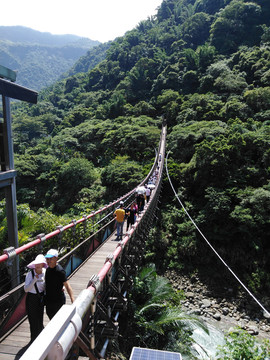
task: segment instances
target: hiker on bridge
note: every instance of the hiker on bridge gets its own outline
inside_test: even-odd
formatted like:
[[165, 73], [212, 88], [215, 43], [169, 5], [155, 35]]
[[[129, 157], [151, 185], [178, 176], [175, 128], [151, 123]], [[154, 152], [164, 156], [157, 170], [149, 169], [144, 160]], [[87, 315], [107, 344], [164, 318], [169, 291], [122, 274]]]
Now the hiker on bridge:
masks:
[[137, 211], [134, 203], [132, 203], [130, 207], [127, 210], [126, 208], [127, 223], [126, 230], [127, 232], [130, 224], [132, 226], [135, 222]]
[[72, 289], [67, 279], [66, 273], [62, 266], [57, 263], [58, 257], [58, 251], [54, 249], [50, 249], [45, 256], [47, 261], [48, 267], [45, 274], [45, 284], [46, 294], [45, 298], [46, 312], [50, 320], [66, 302], [66, 298], [63, 286], [67, 291], [72, 303], [74, 302], [74, 298]]
[[123, 232], [123, 228], [125, 216], [124, 204], [123, 201], [120, 201], [120, 206], [119, 208], [115, 210], [114, 215], [116, 221], [117, 233], [117, 239], [115, 240], [121, 240], [122, 238]]
[[151, 194], [151, 189], [146, 185], [145, 184], [146, 190], [146, 191], [145, 195], [146, 193], [146, 198], [147, 204], [149, 202]]
[[45, 257], [40, 253], [31, 263], [26, 266], [30, 269], [26, 276], [24, 288], [25, 292], [27, 293], [26, 298], [26, 309], [30, 326], [30, 330], [31, 338], [30, 343], [32, 343], [44, 328], [43, 324], [44, 304], [45, 277], [45, 272], [47, 267], [47, 263]]

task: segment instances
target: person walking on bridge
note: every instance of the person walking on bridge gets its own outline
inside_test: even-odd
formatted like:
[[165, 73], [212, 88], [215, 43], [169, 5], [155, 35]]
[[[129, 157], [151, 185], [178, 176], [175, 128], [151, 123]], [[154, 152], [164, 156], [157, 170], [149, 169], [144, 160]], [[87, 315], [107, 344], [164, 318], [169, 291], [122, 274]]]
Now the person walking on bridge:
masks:
[[128, 231], [129, 227], [130, 224], [132, 226], [135, 222], [136, 215], [137, 211], [135, 207], [135, 205], [133, 202], [131, 205], [126, 211], [127, 218], [127, 222], [126, 231]]
[[26, 266], [30, 269], [26, 276], [24, 288], [25, 292], [27, 293], [26, 298], [26, 309], [30, 326], [30, 330], [31, 338], [30, 343], [32, 343], [44, 328], [43, 324], [44, 306], [44, 300], [45, 278], [45, 273], [47, 266], [46, 260], [43, 254], [39, 254], [31, 263]]
[[125, 216], [124, 204], [123, 201], [120, 201], [120, 206], [119, 208], [115, 210], [114, 215], [116, 222], [117, 232], [117, 236], [116, 240], [122, 239], [123, 231], [123, 227]]
[[146, 186], [146, 198], [147, 204], [149, 202], [151, 194], [151, 189], [150, 188]]
[[45, 298], [46, 312], [50, 320], [51, 320], [61, 307], [65, 304], [66, 300], [64, 289], [65, 287], [73, 304], [74, 298], [72, 289], [67, 279], [66, 273], [62, 266], [57, 263], [58, 257], [58, 251], [54, 249], [50, 249], [45, 256], [48, 266], [45, 276]]

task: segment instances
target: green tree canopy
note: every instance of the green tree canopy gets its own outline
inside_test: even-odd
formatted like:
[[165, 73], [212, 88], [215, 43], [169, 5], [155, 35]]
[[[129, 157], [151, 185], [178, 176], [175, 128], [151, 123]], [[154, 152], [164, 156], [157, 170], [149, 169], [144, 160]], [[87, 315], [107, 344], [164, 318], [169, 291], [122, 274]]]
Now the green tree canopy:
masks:
[[75, 203], [79, 200], [78, 195], [79, 191], [85, 188], [90, 188], [97, 177], [97, 173], [93, 166], [93, 164], [86, 159], [82, 158], [72, 158], [69, 162], [65, 163], [60, 169], [57, 175], [56, 188], [52, 198], [54, 210], [57, 212], [62, 213], [71, 207]]

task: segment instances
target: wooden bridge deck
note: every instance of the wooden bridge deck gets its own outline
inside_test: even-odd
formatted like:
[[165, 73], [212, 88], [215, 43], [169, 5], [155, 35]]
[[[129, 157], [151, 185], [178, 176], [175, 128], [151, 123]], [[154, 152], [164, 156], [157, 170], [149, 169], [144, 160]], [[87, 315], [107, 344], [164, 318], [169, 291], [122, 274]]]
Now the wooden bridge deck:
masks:
[[[117, 246], [116, 235], [115, 231], [82, 265], [70, 278], [69, 281], [74, 293], [74, 298], [76, 299], [80, 292], [87, 287], [89, 281], [92, 275], [97, 274], [101, 269], [105, 262], [107, 255], [113, 252]], [[16, 360], [20, 358], [26, 350], [30, 339], [30, 329], [28, 319], [25, 319], [22, 323], [5, 338], [0, 344], [0, 360]], [[45, 312], [44, 315], [44, 327], [48, 324], [49, 320]], [[66, 294], [67, 304], [71, 304], [68, 294]], [[78, 359], [89, 359], [87, 358], [81, 357]], [[126, 224], [124, 224], [124, 229], [126, 229]]]

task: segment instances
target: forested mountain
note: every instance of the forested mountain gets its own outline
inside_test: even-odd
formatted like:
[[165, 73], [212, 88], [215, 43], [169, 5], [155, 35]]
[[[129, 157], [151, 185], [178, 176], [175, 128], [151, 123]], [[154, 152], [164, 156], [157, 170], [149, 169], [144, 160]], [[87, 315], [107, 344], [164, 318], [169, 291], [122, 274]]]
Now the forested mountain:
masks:
[[81, 56], [85, 55], [88, 50], [100, 44], [99, 42], [73, 35], [54, 35], [37, 31], [26, 27], [18, 26], [0, 26], [0, 64], [18, 72], [17, 83], [24, 86], [38, 91], [43, 88], [54, 83], [64, 73], [71, 68], [74, 64]]
[[[86, 55], [73, 70], [73, 74], [41, 92], [37, 105], [13, 105], [14, 146], [16, 154], [18, 204], [29, 204], [19, 207], [19, 219], [20, 231], [28, 236], [47, 231], [37, 222], [24, 231], [22, 225], [30, 212], [29, 207], [38, 214], [36, 219], [44, 219], [49, 212], [74, 217], [87, 212], [129, 190], [140, 181], [151, 165], [159, 138], [160, 126], [163, 117], [167, 120], [168, 128], [169, 172], [180, 197], [201, 230], [221, 255], [253, 290], [264, 295], [270, 291], [270, 242], [270, 185], [269, 181], [270, 161], [270, 0], [164, 0], [154, 17], [141, 22], [137, 27], [111, 43], [104, 60], [88, 71], [91, 61]], [[194, 271], [202, 265], [213, 278], [226, 275], [187, 217], [180, 209], [165, 178], [162, 203], [162, 219], [148, 243], [148, 258], [157, 264], [158, 268], [184, 269]]]

